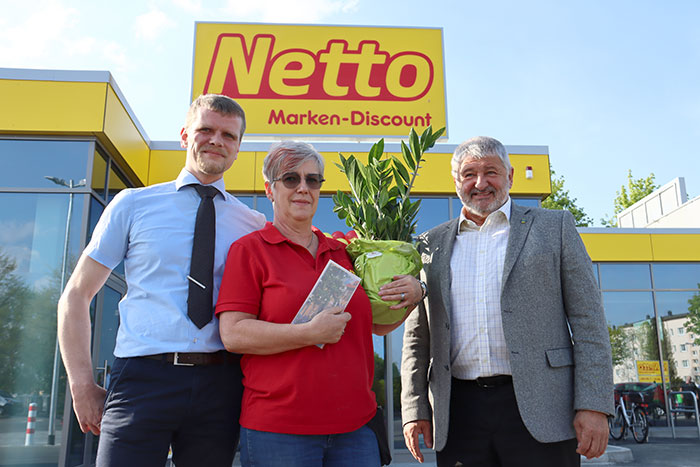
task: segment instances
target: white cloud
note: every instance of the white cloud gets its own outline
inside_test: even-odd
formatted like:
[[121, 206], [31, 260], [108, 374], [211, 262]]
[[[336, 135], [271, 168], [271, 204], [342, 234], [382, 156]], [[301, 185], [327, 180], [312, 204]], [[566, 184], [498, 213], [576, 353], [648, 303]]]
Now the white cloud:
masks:
[[5, 24], [0, 33], [0, 56], [3, 63], [11, 64], [16, 63], [23, 64], [48, 55], [58, 41], [59, 43], [71, 28], [75, 27], [79, 14], [78, 10], [71, 8], [56, 0], [45, 0], [31, 7], [29, 15], [24, 18], [15, 18], [11, 16], [21, 16], [24, 11], [15, 10], [11, 11], [9, 17], [5, 17]]
[[308, 23], [318, 21], [329, 15], [340, 12], [345, 13], [355, 10], [360, 0], [297, 0], [292, 2], [288, 0], [259, 0], [255, 1], [237, 0], [227, 0], [225, 5], [222, 9], [223, 13], [230, 16], [226, 18], [221, 18], [221, 21], [233, 21], [250, 20], [266, 22], [299, 22]]
[[202, 4], [201, 0], [172, 0], [173, 5], [178, 7], [188, 13], [195, 15], [199, 14], [203, 11]]
[[93, 69], [123, 70], [128, 66], [123, 57], [127, 55], [123, 46], [111, 43], [107, 40], [82, 34], [87, 28], [86, 22], [80, 9], [71, 7], [69, 2], [61, 0], [45, 0], [35, 1], [27, 0], [11, 8], [5, 9], [0, 25], [0, 62], [2, 66], [22, 68]]
[[176, 24], [169, 16], [162, 11], [152, 6], [151, 10], [147, 13], [137, 16], [134, 21], [134, 32], [137, 38], [145, 39], [151, 41], [156, 39], [166, 30], [174, 27]]

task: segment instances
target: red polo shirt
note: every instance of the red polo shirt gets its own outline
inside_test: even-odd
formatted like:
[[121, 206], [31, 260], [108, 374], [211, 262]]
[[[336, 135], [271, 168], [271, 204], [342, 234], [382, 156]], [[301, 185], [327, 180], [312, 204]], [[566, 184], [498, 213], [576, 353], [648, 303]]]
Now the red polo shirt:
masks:
[[[376, 409], [375, 395], [371, 390], [374, 367], [370, 303], [362, 287], [358, 287], [346, 309], [352, 316], [339, 343], [326, 345], [321, 349], [314, 345], [272, 355], [244, 355], [241, 361], [244, 389], [240, 422], [242, 427], [262, 431], [296, 434], [328, 434], [349, 432], [360, 428], [374, 416]], [[258, 319], [278, 323], [291, 323], [330, 258], [350, 270], [354, 269], [343, 244], [327, 237], [314, 228], [319, 241], [316, 259], [303, 247], [290, 241], [268, 222], [265, 228], [238, 239], [230, 248], [216, 308], [216, 314], [227, 311], [239, 311], [257, 315]]]

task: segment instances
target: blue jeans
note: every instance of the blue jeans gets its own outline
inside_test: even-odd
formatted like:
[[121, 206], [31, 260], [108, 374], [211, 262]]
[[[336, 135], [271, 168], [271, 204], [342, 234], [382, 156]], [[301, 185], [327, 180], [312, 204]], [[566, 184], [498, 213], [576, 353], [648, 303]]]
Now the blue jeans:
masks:
[[380, 467], [380, 459], [377, 439], [373, 431], [365, 425], [358, 430], [347, 433], [327, 435], [301, 435], [266, 432], [242, 428], [240, 437], [241, 445], [241, 464], [245, 467]]

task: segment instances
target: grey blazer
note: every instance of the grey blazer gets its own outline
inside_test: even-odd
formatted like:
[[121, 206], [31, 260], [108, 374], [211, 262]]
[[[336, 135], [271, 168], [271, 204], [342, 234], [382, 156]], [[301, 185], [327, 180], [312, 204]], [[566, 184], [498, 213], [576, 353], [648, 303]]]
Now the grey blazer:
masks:
[[[586, 409], [613, 414], [613, 387], [611, 351], [601, 297], [585, 247], [575, 227], [573, 216], [569, 212], [522, 207], [512, 203], [509, 236], [505, 259], [501, 296], [502, 319], [506, 343], [509, 350], [515, 393], [521, 417], [533, 437], [541, 442], [554, 442], [574, 438], [573, 418], [576, 410]], [[434, 449], [443, 450], [447, 439], [451, 382], [450, 349], [451, 279], [450, 261], [459, 219], [453, 219], [420, 235], [419, 242], [429, 294], [426, 306], [422, 305], [407, 318], [405, 325], [401, 371], [402, 391], [401, 398], [403, 423], [421, 419], [433, 421]]]

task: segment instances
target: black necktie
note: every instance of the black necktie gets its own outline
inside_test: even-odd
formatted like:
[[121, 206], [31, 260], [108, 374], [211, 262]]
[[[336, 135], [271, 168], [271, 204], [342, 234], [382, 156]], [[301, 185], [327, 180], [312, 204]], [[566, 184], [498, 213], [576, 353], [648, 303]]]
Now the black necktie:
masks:
[[194, 186], [201, 198], [196, 217], [190, 271], [188, 278], [189, 282], [188, 315], [194, 324], [200, 329], [212, 320], [213, 283], [213, 274], [216, 224], [215, 220], [215, 209], [213, 199], [218, 192], [215, 187], [196, 184]]

